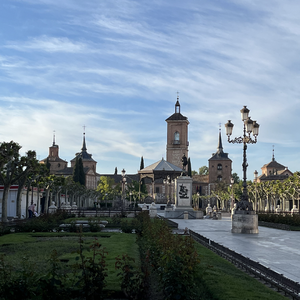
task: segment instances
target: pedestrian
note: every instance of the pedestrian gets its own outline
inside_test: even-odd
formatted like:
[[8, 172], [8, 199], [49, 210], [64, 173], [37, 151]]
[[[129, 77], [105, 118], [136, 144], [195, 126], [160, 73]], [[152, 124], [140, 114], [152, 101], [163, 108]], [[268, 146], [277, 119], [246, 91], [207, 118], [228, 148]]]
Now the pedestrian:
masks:
[[32, 218], [34, 216], [35, 208], [36, 204], [31, 204], [28, 208], [29, 218]]

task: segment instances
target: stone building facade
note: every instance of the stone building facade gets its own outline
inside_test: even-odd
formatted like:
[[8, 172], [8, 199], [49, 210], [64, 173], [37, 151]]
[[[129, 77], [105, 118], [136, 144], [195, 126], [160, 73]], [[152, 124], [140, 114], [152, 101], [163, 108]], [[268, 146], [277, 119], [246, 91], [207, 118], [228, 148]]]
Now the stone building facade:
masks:
[[230, 184], [232, 175], [232, 160], [228, 157], [228, 153], [224, 153], [222, 145], [221, 131], [219, 131], [219, 140], [217, 150], [217, 152], [212, 154], [212, 157], [208, 160], [209, 162], [209, 182], [210, 184], [214, 183], [223, 182], [227, 184]]
[[257, 182], [260, 182], [274, 180], [280, 180], [280, 181], [284, 180], [293, 175], [293, 174], [288, 168], [288, 167], [282, 165], [275, 160], [274, 154], [274, 150], [273, 149], [272, 161], [267, 164], [266, 164], [261, 168], [262, 172], [262, 174], [257, 178]]
[[55, 144], [55, 136], [53, 140], [53, 145], [49, 147], [49, 153], [48, 157], [39, 162], [46, 164], [48, 160], [50, 164], [50, 174], [67, 177], [73, 175], [73, 170], [76, 161], [76, 157], [82, 158], [83, 165], [85, 176], [85, 184], [86, 188], [91, 189], [96, 189], [100, 176], [96, 171], [96, 167], [97, 163], [87, 151], [86, 143], [85, 138], [85, 132], [83, 138], [83, 144], [80, 152], [76, 153], [74, 158], [71, 161], [71, 167], [68, 167], [68, 161], [62, 160], [59, 156], [59, 146]]

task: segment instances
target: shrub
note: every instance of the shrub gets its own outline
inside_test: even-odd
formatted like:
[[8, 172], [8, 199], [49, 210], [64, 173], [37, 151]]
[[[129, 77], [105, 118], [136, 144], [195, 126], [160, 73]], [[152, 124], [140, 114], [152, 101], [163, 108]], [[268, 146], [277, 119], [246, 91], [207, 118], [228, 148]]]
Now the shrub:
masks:
[[30, 232], [34, 231], [39, 232], [45, 232], [50, 231], [54, 229], [58, 230], [60, 225], [64, 219], [69, 218], [71, 215], [64, 211], [57, 211], [56, 213], [52, 214], [47, 214], [32, 218], [27, 220], [26, 222], [22, 223], [16, 225], [16, 231], [23, 232]]
[[87, 258], [83, 253], [83, 243], [82, 236], [80, 233], [79, 240], [79, 248], [77, 252], [76, 263], [71, 265], [72, 273], [67, 273], [59, 260], [56, 250], [53, 250], [49, 260], [49, 268], [45, 270], [43, 275], [39, 274], [37, 266], [25, 257], [21, 265], [17, 269], [5, 262], [4, 255], [0, 255], [0, 300], [11, 300], [20, 299], [24, 300], [35, 299], [39, 299], [48, 300], [53, 299], [57, 300], [70, 299], [102, 299], [103, 295], [103, 289], [106, 284], [105, 279], [107, 275], [106, 270], [105, 257], [107, 253], [101, 246], [96, 239], [90, 247], [92, 255]]
[[126, 220], [122, 220], [120, 226], [121, 224], [121, 229], [123, 233], [132, 233], [132, 232], [134, 228], [133, 224], [130, 221]]
[[98, 225], [100, 224], [96, 221], [98, 220], [94, 220], [94, 221], [91, 219], [90, 218], [88, 223], [90, 226], [90, 231], [93, 232], [99, 232], [103, 229]]
[[126, 254], [121, 257], [117, 256], [116, 260], [115, 267], [120, 272], [116, 275], [122, 278], [121, 288], [128, 299], [142, 299], [142, 297], [144, 286], [144, 276], [138, 266], [133, 263], [135, 263], [134, 259], [130, 257]]
[[165, 299], [193, 299], [195, 287], [196, 286], [195, 275], [199, 266], [200, 261], [195, 246], [194, 242], [190, 237], [184, 236], [174, 235], [169, 228], [164, 220], [154, 219], [152, 222], [148, 216], [142, 214], [139, 218], [142, 223], [142, 233], [139, 238], [138, 242], [140, 247], [140, 251], [143, 261], [147, 268], [146, 272], [155, 272], [160, 277], [160, 285], [165, 295]]
[[105, 249], [101, 248], [101, 244], [98, 243], [96, 238], [90, 248], [92, 252], [92, 257], [86, 257], [83, 253], [83, 243], [82, 236], [80, 233], [79, 240], [79, 250], [77, 251], [78, 255], [75, 259], [79, 262], [72, 266], [75, 271], [77, 271], [76, 275], [77, 279], [75, 285], [77, 288], [77, 292], [87, 299], [102, 299], [103, 294], [102, 291], [106, 284], [105, 278], [107, 277], [107, 270], [105, 261], [105, 257], [107, 253]]

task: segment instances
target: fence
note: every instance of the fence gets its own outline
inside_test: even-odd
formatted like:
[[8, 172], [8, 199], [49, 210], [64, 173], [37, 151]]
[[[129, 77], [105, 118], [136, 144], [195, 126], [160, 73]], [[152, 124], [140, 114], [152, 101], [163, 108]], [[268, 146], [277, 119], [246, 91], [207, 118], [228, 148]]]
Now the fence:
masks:
[[77, 217], [85, 216], [86, 217], [112, 217], [115, 215], [122, 215], [131, 216], [129, 215], [135, 216], [143, 210], [139, 209], [119, 209], [108, 208], [104, 209], [97, 209], [93, 210], [83, 209], [78, 209], [74, 210], [74, 209], [69, 210], [70, 213], [75, 215]]
[[276, 272], [246, 257], [207, 238], [189, 229], [190, 236], [196, 241], [200, 243], [207, 248], [213, 251], [220, 256], [224, 258], [234, 264], [238, 267], [252, 274], [256, 277], [265, 281], [278, 289], [278, 291], [282, 291], [286, 294], [292, 297], [292, 299], [300, 299], [300, 284], [287, 278], [283, 275]]

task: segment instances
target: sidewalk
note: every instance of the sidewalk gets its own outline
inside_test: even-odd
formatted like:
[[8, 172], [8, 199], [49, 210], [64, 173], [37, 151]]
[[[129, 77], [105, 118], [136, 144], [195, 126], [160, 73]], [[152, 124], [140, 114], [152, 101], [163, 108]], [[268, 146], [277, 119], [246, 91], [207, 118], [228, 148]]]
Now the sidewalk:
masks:
[[294, 281], [299, 282], [300, 280], [300, 232], [287, 231], [259, 226], [259, 234], [235, 234], [231, 233], [231, 217], [224, 217], [220, 220], [204, 219], [193, 220], [173, 219], [172, 221], [178, 223], [178, 229], [185, 229], [186, 227], [234, 251], [252, 259]]

